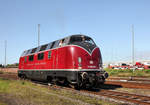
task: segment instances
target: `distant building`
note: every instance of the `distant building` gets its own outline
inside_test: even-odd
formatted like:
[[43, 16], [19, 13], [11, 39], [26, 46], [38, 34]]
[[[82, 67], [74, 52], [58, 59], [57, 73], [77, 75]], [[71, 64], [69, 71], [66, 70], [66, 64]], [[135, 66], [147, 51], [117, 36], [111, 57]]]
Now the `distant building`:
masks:
[[[136, 69], [142, 70], [142, 69], [150, 69], [150, 60], [145, 60], [145, 61], [138, 61], [138, 62], [135, 62], [135, 64], [133, 66], [131, 62], [126, 62], [126, 63], [123, 63], [123, 62], [118, 62], [118, 63], [109, 63], [107, 67], [112, 69], [132, 69], [135, 68]], [[134, 66], [134, 67], [133, 67]]]

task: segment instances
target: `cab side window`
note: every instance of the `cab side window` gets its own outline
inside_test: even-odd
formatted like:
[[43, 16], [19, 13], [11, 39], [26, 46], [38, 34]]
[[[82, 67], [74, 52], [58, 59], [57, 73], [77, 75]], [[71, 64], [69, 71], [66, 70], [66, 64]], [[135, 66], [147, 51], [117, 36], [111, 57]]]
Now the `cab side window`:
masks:
[[46, 49], [48, 45], [48, 44], [41, 46], [40, 51], [46, 50]]
[[50, 48], [51, 50], [54, 46], [55, 42], [52, 42]]
[[35, 53], [37, 49], [38, 48], [33, 48], [35, 49], [32, 49], [31, 53]]
[[61, 47], [65, 45], [64, 40], [66, 39], [62, 39], [61, 41], [60, 39], [59, 46], [60, 47]]
[[33, 61], [34, 59], [34, 55], [30, 55], [29, 57], [29, 61]]
[[39, 53], [38, 56], [38, 60], [40, 60], [44, 59], [44, 53]]

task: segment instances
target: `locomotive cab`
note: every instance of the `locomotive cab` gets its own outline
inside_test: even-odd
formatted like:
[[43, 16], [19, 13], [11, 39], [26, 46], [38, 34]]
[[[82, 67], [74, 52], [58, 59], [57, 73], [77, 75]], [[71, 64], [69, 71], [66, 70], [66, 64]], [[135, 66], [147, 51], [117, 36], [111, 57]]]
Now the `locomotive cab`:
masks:
[[[101, 55], [100, 50], [96, 45], [92, 39], [90, 37], [82, 35], [73, 35], [75, 36], [71, 36], [69, 41], [69, 45], [71, 45], [70, 50], [71, 55], [72, 53], [73, 68], [78, 70], [76, 72], [76, 74], [77, 74], [75, 78], [76, 78], [76, 82], [72, 82], [75, 83], [76, 83], [75, 86], [80, 87], [97, 87], [99, 85], [104, 83], [106, 77], [107, 79], [108, 75], [103, 69], [102, 66], [102, 59]], [[74, 79], [73, 81], [75, 81]]]
[[96, 45], [93, 40], [89, 37], [81, 35], [77, 35], [79, 36], [72, 36], [70, 39], [69, 44], [76, 45], [83, 47], [85, 49], [90, 53], [92, 52], [92, 51], [96, 46]]
[[[88, 69], [92, 68], [95, 69], [99, 69], [99, 67], [102, 71], [102, 59], [101, 54], [99, 49], [91, 38], [87, 36], [80, 35], [77, 35], [73, 36], [70, 38], [69, 45], [72, 45], [70, 49], [72, 54], [72, 57], [75, 59], [71, 59], [76, 62], [74, 63], [78, 63], [78, 67], [81, 67], [82, 65], [82, 69]], [[73, 48], [73, 52], [72, 50]]]

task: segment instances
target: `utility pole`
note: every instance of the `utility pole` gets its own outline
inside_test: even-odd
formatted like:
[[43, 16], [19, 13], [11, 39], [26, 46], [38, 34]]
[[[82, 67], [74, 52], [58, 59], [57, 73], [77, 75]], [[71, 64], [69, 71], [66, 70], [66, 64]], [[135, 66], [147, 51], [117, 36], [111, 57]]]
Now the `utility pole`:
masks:
[[135, 75], [133, 75], [135, 70], [134, 61], [134, 25], [132, 23], [132, 77], [131, 75], [130, 80], [133, 80], [133, 76]]
[[7, 51], [6, 53], [7, 49], [7, 41], [5, 39], [5, 65], [4, 65], [6, 68], [6, 62], [7, 56], [6, 58], [7, 55]]
[[38, 46], [40, 46], [40, 24], [38, 24]]
[[135, 59], [134, 55], [135, 57], [134, 52], [134, 25], [132, 23], [132, 64], [134, 68], [134, 65], [135, 61], [133, 60]]

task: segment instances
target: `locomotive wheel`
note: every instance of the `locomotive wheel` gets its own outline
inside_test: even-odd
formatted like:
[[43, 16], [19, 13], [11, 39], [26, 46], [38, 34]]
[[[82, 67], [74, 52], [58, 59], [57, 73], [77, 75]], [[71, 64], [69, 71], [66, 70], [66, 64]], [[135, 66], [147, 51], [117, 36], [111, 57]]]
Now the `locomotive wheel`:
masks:
[[48, 76], [47, 79], [48, 84], [51, 84], [52, 82], [52, 77]]
[[64, 86], [69, 86], [69, 81], [68, 83], [67, 79], [65, 79], [64, 84]]
[[26, 76], [24, 74], [19, 77], [21, 80], [25, 80], [26, 78]]

